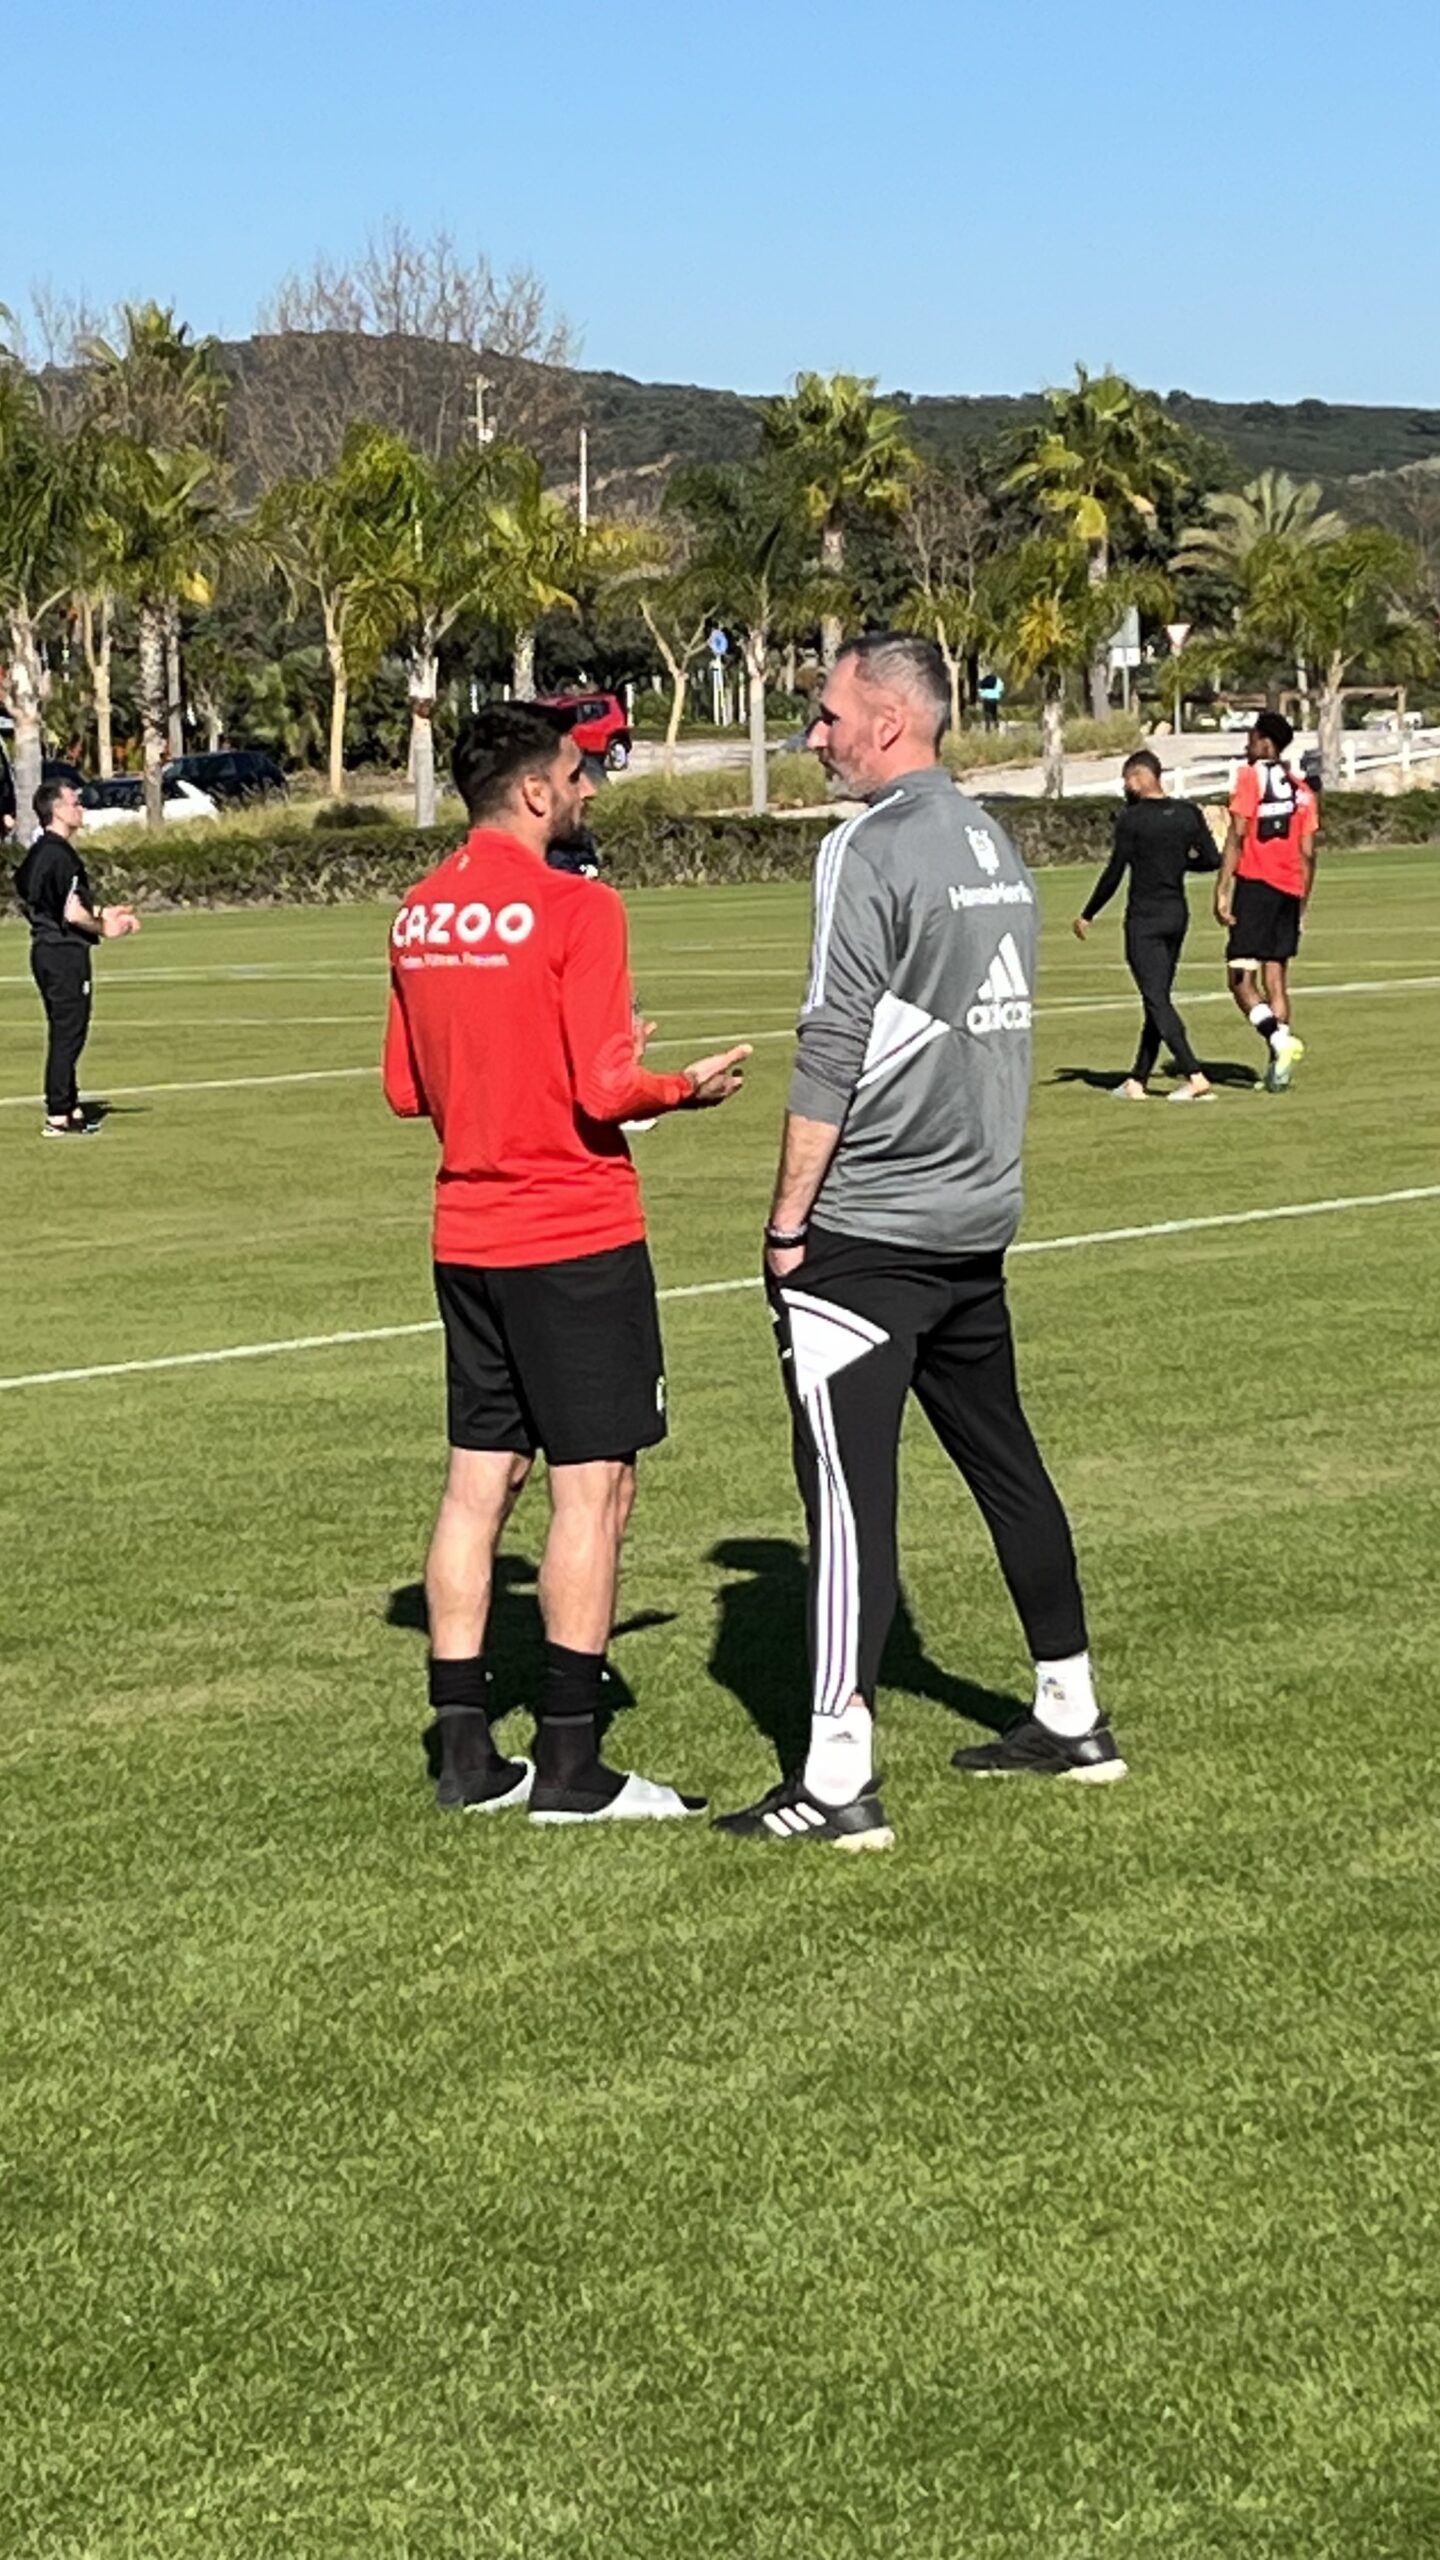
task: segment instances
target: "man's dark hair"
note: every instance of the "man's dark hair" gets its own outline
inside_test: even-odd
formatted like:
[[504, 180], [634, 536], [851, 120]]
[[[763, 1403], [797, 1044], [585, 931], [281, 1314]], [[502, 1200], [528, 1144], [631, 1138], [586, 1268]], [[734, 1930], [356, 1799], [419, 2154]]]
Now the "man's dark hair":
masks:
[[1295, 734], [1293, 726], [1281, 713], [1266, 710], [1257, 716], [1252, 725], [1252, 733], [1261, 737], [1272, 745], [1277, 755], [1283, 755], [1290, 746]]
[[838, 658], [855, 660], [858, 673], [869, 682], [890, 687], [933, 714], [936, 745], [949, 725], [949, 687], [943, 658], [935, 642], [913, 633], [868, 633], [845, 643]]
[[48, 829], [60, 797], [68, 786], [63, 782], [52, 780], [40, 784], [33, 796], [32, 806], [42, 828]]
[[1162, 766], [1157, 756], [1150, 749], [1141, 749], [1130, 754], [1125, 760], [1122, 770], [1122, 775], [1138, 768], [1143, 768], [1157, 781], [1162, 780]]
[[452, 777], [472, 821], [478, 823], [504, 805], [516, 780], [525, 774], [548, 773], [571, 721], [544, 706], [526, 702], [487, 705], [461, 723], [451, 763]]

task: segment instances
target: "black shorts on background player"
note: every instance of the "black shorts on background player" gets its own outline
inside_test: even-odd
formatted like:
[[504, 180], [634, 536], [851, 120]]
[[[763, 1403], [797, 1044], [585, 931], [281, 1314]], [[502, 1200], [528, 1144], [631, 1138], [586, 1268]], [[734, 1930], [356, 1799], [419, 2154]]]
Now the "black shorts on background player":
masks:
[[1295, 958], [1300, 944], [1303, 909], [1302, 898], [1264, 881], [1241, 876], [1235, 880], [1232, 898], [1232, 922], [1226, 946], [1226, 961], [1233, 967], [1246, 963], [1287, 962]]
[[564, 1261], [511, 1268], [482, 1268], [454, 1263], [434, 1265], [436, 1293], [445, 1332], [449, 1442], [455, 1448], [531, 1454], [540, 1449], [553, 1466], [626, 1458], [666, 1437], [664, 1363], [653, 1272], [646, 1244], [635, 1243]]

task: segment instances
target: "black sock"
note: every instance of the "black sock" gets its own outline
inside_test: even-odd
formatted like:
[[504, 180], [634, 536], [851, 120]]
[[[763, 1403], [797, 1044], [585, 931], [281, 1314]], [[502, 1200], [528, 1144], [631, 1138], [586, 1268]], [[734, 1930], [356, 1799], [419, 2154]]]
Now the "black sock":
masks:
[[440, 1749], [439, 1788], [442, 1802], [473, 1800], [506, 1791], [520, 1776], [518, 1765], [502, 1758], [494, 1745], [489, 1716], [490, 1680], [482, 1655], [460, 1659], [431, 1659], [429, 1665], [429, 1700], [436, 1718]]
[[1268, 1046], [1274, 1032], [1281, 1027], [1277, 1016], [1268, 1009], [1258, 1019], [1252, 1015], [1252, 1025]]
[[606, 1662], [603, 1654], [586, 1654], [547, 1641], [545, 1649], [545, 1675], [540, 1708], [536, 1749], [537, 1784], [609, 1802], [620, 1790], [624, 1777], [603, 1767], [598, 1751], [597, 1716], [602, 1704]]

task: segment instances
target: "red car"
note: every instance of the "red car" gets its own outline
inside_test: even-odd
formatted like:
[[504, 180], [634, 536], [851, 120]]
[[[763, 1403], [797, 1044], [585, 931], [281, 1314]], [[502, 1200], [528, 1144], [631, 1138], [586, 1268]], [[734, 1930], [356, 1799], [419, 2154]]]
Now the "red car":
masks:
[[542, 705], [567, 714], [571, 733], [583, 753], [600, 758], [609, 770], [621, 770], [628, 764], [631, 748], [631, 733], [623, 706], [612, 693], [568, 694], [537, 698]]

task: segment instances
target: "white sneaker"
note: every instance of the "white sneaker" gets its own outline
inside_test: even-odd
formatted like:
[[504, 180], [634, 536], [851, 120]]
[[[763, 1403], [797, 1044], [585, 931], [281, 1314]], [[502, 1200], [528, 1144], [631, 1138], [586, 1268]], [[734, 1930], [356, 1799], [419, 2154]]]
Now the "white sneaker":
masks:
[[608, 1803], [598, 1804], [577, 1791], [537, 1782], [530, 1804], [529, 1819], [535, 1824], [568, 1825], [681, 1819], [705, 1812], [705, 1798], [685, 1795], [669, 1786], [632, 1773], [626, 1775], [619, 1793]]

